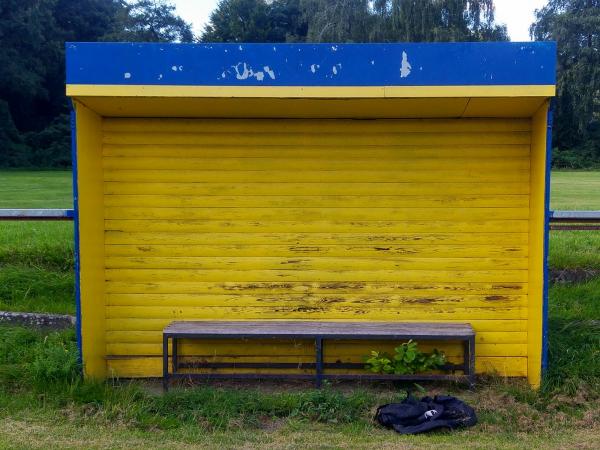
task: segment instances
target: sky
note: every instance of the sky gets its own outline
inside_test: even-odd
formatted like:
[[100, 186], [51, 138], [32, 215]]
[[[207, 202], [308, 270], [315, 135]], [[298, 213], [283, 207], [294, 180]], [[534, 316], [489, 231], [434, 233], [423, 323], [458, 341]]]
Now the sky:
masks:
[[[496, 10], [496, 21], [507, 25], [509, 34], [512, 41], [527, 41], [531, 40], [529, 36], [529, 27], [534, 19], [534, 13], [535, 9], [539, 9], [547, 3], [547, 0], [495, 0]], [[200, 34], [204, 26], [208, 21], [210, 13], [215, 7], [219, 0], [172, 0], [176, 7], [177, 13], [186, 21], [192, 23], [195, 34]]]

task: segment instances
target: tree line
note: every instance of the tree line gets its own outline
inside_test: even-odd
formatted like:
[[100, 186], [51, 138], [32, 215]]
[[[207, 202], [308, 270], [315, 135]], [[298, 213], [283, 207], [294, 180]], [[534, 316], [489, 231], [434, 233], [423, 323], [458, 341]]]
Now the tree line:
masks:
[[[508, 41], [507, 28], [494, 20], [494, 0], [221, 0], [211, 15], [209, 22], [200, 36], [194, 36], [190, 25], [177, 15], [173, 5], [165, 0], [1, 0], [0, 12], [0, 167], [70, 167], [69, 107], [64, 92], [64, 41], [230, 42], [403, 42], [478, 41]], [[588, 167], [600, 164], [600, 0], [550, 0], [547, 6], [536, 12], [536, 20], [531, 29], [532, 36], [539, 40], [556, 40], [558, 44], [558, 97], [555, 105], [554, 164], [561, 167]]]

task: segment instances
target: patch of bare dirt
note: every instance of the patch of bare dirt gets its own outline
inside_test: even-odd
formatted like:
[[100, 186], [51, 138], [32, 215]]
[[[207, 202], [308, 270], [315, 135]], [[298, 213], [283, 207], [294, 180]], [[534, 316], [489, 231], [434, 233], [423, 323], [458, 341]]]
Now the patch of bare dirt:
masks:
[[551, 283], [578, 283], [588, 281], [592, 279], [600, 276], [600, 270], [595, 269], [573, 268], [571, 269], [550, 269], [549, 274], [549, 279]]

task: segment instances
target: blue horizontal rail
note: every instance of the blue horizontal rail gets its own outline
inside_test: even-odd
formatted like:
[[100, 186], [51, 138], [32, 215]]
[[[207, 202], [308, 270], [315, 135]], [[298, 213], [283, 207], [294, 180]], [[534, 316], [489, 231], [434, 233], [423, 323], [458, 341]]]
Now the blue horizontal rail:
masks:
[[[0, 209], [0, 220], [73, 220], [74, 216], [74, 210], [70, 209]], [[555, 224], [577, 223], [580, 224], [596, 224], [600, 226], [600, 211], [550, 211], [550, 223]]]
[[551, 230], [576, 231], [593, 230], [600, 231], [600, 211], [550, 211], [550, 226]]
[[19, 220], [23, 221], [32, 220], [73, 220], [74, 216], [74, 210], [70, 209], [0, 209], [0, 220]]
[[550, 215], [551, 222], [600, 222], [600, 211], [551, 211], [551, 217]]

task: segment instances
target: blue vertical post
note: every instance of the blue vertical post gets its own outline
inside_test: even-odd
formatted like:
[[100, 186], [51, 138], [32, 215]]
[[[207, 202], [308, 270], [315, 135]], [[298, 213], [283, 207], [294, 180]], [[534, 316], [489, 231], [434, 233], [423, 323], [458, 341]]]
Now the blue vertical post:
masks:
[[544, 249], [543, 300], [542, 346], [542, 377], [548, 367], [548, 315], [549, 301], [548, 297], [549, 283], [549, 271], [548, 264], [549, 242], [550, 218], [551, 214], [550, 207], [551, 172], [552, 158], [552, 131], [553, 123], [554, 101], [552, 100], [548, 111], [547, 118], [546, 151], [545, 195], [545, 216]]
[[80, 259], [79, 236], [79, 222], [78, 199], [77, 152], [77, 141], [76, 118], [76, 114], [72, 104], [71, 105], [70, 119], [71, 129], [72, 174], [73, 210], [74, 244], [74, 260], [75, 282], [76, 329], [76, 336], [78, 351], [78, 363], [83, 364], [81, 326], [81, 309], [80, 286]]

